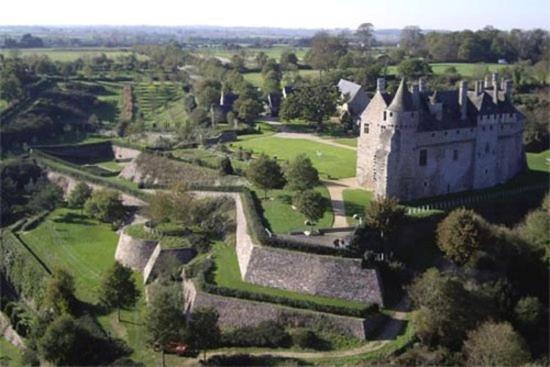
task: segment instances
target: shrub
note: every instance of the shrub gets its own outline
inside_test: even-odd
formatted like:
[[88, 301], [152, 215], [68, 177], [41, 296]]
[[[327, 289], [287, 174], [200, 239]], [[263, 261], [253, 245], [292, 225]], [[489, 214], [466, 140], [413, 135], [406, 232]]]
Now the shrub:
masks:
[[85, 212], [92, 217], [104, 222], [113, 222], [122, 218], [125, 214], [125, 210], [118, 192], [107, 190], [95, 190], [85, 204]]
[[227, 346], [244, 347], [269, 347], [273, 348], [280, 347], [289, 347], [292, 339], [282, 326], [274, 321], [264, 321], [255, 326], [250, 326], [237, 329], [223, 335], [222, 339], [222, 343]]
[[305, 329], [301, 329], [296, 331], [292, 334], [292, 340], [293, 344], [305, 349], [308, 348], [314, 348], [318, 345], [319, 340], [317, 336], [313, 331]]

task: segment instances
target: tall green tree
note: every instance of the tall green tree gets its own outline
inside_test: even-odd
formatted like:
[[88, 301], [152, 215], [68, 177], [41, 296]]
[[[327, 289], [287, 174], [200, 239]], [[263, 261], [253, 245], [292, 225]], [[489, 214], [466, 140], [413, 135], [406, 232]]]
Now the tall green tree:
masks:
[[264, 191], [264, 198], [267, 198], [267, 191], [271, 189], [280, 189], [286, 184], [280, 166], [275, 159], [270, 159], [267, 155], [263, 154], [258, 157], [259, 158], [253, 160], [249, 165], [246, 171], [246, 176], [255, 186]]
[[206, 361], [206, 351], [216, 347], [219, 345], [221, 338], [221, 331], [218, 325], [219, 316], [216, 310], [209, 308], [200, 308], [193, 311], [188, 328], [188, 334], [192, 345], [195, 349], [203, 351], [203, 360]]
[[103, 277], [101, 285], [101, 291], [100, 299], [103, 304], [108, 307], [117, 309], [117, 319], [120, 323], [120, 310], [135, 306], [140, 294], [133, 278], [132, 270], [115, 261], [112, 267], [107, 270]]
[[53, 321], [47, 328], [44, 334], [38, 341], [38, 346], [42, 356], [48, 361], [56, 365], [80, 365], [84, 362], [82, 358], [83, 343], [87, 342], [81, 338], [82, 332], [79, 326], [70, 315], [62, 315]]
[[324, 121], [328, 119], [336, 113], [339, 94], [336, 87], [318, 83], [313, 83], [308, 85], [300, 86], [300, 88], [284, 99], [281, 106], [280, 115], [283, 120], [289, 121], [295, 119], [301, 119], [310, 122], [314, 122], [320, 125]]
[[319, 184], [319, 176], [318, 172], [307, 155], [303, 154], [299, 154], [294, 159], [289, 162], [285, 168], [285, 176], [288, 188], [295, 191], [302, 191], [313, 188]]
[[147, 333], [149, 345], [160, 348], [162, 366], [165, 367], [165, 360], [164, 356], [165, 350], [169, 342], [184, 340], [187, 332], [185, 318], [183, 312], [182, 296], [178, 288], [173, 287], [162, 284], [157, 284], [152, 290], [144, 321], [145, 329]]
[[360, 25], [355, 32], [355, 36], [356, 36], [360, 44], [361, 50], [366, 51], [370, 50], [374, 42], [374, 27], [372, 23], [367, 22]]
[[311, 47], [308, 51], [305, 57], [306, 62], [316, 69], [325, 70], [329, 70], [336, 67], [340, 58], [347, 53], [347, 43], [343, 38], [336, 36], [332, 36], [325, 32], [319, 32], [312, 38]]
[[518, 366], [523, 365], [529, 362], [531, 358], [524, 341], [522, 337], [513, 330], [512, 326], [508, 323], [485, 322], [477, 329], [468, 333], [468, 338], [464, 343], [464, 349], [467, 359], [467, 365], [474, 366]]
[[61, 268], [55, 268], [52, 273], [51, 279], [50, 277], [47, 284], [44, 303], [46, 307], [52, 310], [56, 315], [69, 314], [73, 312], [76, 299], [75, 294], [75, 288], [73, 276], [65, 270]]
[[87, 199], [88, 200], [92, 193], [92, 188], [84, 182], [79, 182], [74, 188], [69, 195], [67, 202], [68, 202], [69, 207], [74, 208], [78, 208], [82, 209]]
[[92, 217], [104, 222], [108, 222], [112, 223], [122, 219], [125, 213], [125, 210], [118, 192], [110, 190], [95, 190], [85, 204], [84, 209], [86, 213]]
[[307, 190], [296, 193], [293, 202], [299, 212], [303, 214], [312, 224], [312, 225], [323, 217], [326, 207], [324, 197], [319, 193], [315, 191], [311, 190]]
[[449, 259], [458, 264], [462, 265], [467, 263], [475, 252], [481, 249], [486, 242], [489, 235], [489, 230], [485, 221], [473, 211], [464, 208], [460, 208], [452, 211], [437, 227], [437, 243], [439, 247]]
[[378, 231], [380, 237], [383, 241], [393, 234], [393, 233], [401, 223], [405, 215], [405, 211], [403, 207], [399, 205], [399, 201], [397, 199], [389, 197], [379, 197], [368, 205], [365, 210], [365, 221], [368, 226]]

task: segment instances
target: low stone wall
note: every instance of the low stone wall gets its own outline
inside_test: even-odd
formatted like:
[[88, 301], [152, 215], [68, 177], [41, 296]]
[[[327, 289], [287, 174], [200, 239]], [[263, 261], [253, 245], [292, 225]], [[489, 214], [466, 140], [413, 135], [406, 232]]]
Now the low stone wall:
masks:
[[114, 145], [112, 145], [112, 149], [114, 156], [116, 160], [121, 160], [123, 161], [135, 159], [141, 152], [140, 150]]
[[219, 314], [219, 323], [222, 328], [238, 328], [256, 325], [263, 321], [274, 320], [279, 322], [286, 326], [315, 328], [321, 326], [346, 335], [364, 339], [368, 338], [373, 332], [377, 331], [383, 319], [381, 315], [377, 314], [365, 319], [341, 316], [317, 312], [281, 306], [269, 303], [259, 302], [209, 294], [199, 290], [191, 280], [186, 280], [182, 283], [185, 302], [185, 310], [186, 314], [192, 314], [193, 310], [202, 307], [210, 307], [216, 309]]
[[163, 268], [170, 267], [177, 263], [178, 265], [185, 264], [192, 260], [197, 254], [196, 250], [192, 248], [184, 248], [162, 249], [162, 245], [158, 244], [155, 248], [149, 260], [144, 268], [143, 273], [144, 283], [147, 283], [160, 274]]
[[1, 337], [5, 338], [9, 342], [15, 346], [20, 349], [26, 349], [23, 338], [14, 330], [10, 323], [9, 319], [4, 314], [0, 312], [0, 329]]
[[236, 217], [237, 221], [236, 242], [236, 250], [241, 276], [245, 281], [260, 285], [315, 295], [319, 295], [338, 298], [367, 303], [376, 303], [383, 307], [382, 283], [378, 271], [374, 269], [364, 269], [361, 265], [361, 260], [330, 256], [325, 256], [302, 252], [279, 249], [255, 244], [248, 232], [246, 217], [243, 210], [241, 198], [238, 194], [232, 194], [236, 201]]
[[158, 244], [158, 241], [152, 240], [143, 240], [134, 238], [126, 234], [122, 231], [120, 235], [115, 254], [115, 259], [121, 264], [137, 271], [143, 272], [150, 258]]

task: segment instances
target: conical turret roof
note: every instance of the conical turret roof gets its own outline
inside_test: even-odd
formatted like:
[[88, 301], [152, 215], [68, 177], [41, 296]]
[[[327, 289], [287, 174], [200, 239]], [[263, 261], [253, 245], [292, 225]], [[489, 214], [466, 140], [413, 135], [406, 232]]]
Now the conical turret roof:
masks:
[[403, 78], [400, 83], [399, 87], [391, 103], [387, 109], [393, 112], [400, 112], [413, 111], [414, 107], [411, 94], [408, 90], [405, 78]]

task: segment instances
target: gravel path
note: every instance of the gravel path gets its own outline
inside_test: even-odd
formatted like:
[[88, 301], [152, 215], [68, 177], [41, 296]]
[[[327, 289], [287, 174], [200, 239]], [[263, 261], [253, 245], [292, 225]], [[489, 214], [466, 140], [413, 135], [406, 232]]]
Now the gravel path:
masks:
[[356, 151], [356, 148], [354, 147], [338, 143], [334, 141], [328, 139], [324, 139], [318, 136], [308, 133], [283, 132], [280, 132], [273, 135], [273, 137], [285, 138], [290, 139], [302, 139], [309, 140], [337, 147], [351, 150]]
[[345, 227], [349, 226], [346, 215], [345, 210], [343, 195], [343, 190], [350, 188], [358, 188], [356, 178], [352, 177], [338, 180], [324, 180], [323, 182], [326, 186], [329, 192], [331, 198], [331, 202], [334, 216], [333, 228]]

